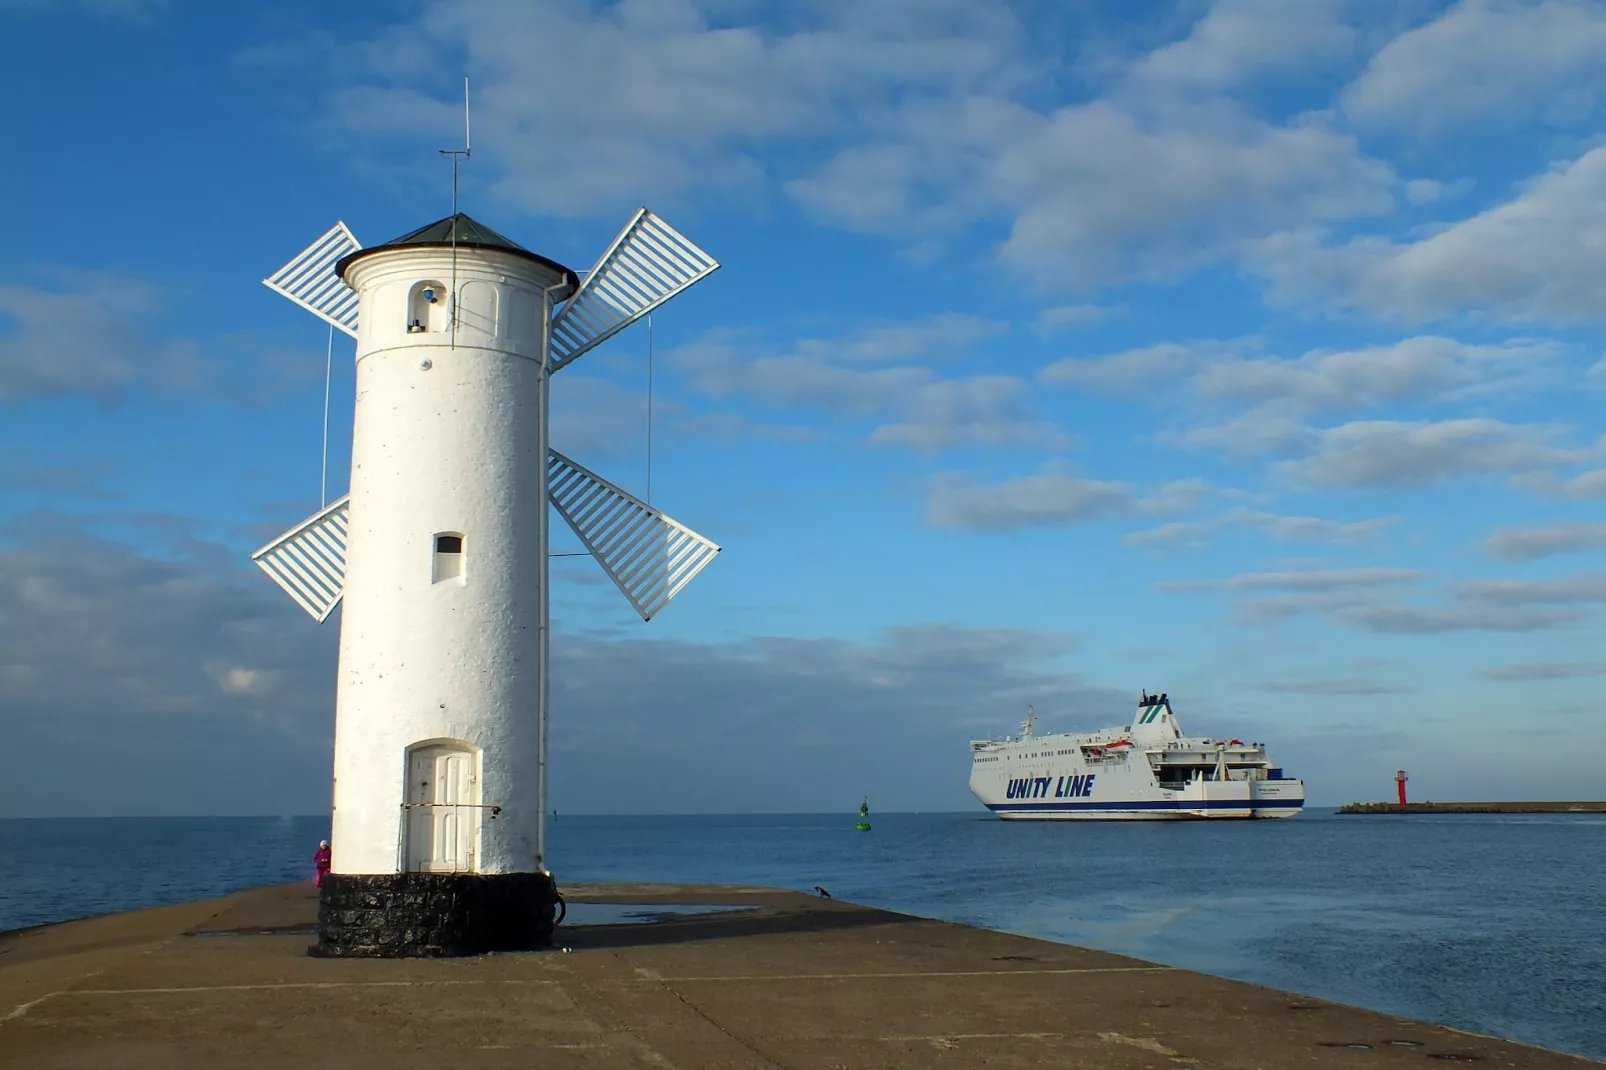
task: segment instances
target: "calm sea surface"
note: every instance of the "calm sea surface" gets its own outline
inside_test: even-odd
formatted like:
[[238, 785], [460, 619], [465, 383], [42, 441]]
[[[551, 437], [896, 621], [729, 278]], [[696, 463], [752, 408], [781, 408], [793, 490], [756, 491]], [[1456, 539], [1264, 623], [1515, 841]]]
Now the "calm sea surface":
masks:
[[[1086, 946], [1606, 1059], [1606, 817], [1591, 815], [1338, 816], [1319, 809], [1290, 820], [1269, 822], [1005, 823], [981, 814], [879, 814], [869, 834], [853, 832], [856, 815], [613, 817], [562, 816], [552, 828], [558, 882], [639, 880], [762, 884], [804, 889], [823, 884], [836, 898]], [[256, 885], [310, 877], [312, 851], [328, 829], [327, 818], [0, 820], [0, 929], [215, 895]]]

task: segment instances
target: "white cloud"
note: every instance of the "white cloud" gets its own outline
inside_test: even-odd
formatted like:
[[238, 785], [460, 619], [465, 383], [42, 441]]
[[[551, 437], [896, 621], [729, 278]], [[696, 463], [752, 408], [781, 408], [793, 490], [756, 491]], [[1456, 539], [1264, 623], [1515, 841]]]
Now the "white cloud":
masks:
[[1258, 531], [1277, 541], [1289, 542], [1298, 541], [1355, 545], [1373, 537], [1395, 520], [1391, 516], [1348, 523], [1313, 517], [1288, 516], [1238, 507], [1209, 520], [1173, 522], [1126, 536], [1123, 541], [1128, 545], [1149, 546], [1186, 546], [1192, 548], [1204, 545], [1223, 530], [1233, 525]]
[[1589, 500], [1606, 498], [1606, 467], [1588, 471], [1569, 478], [1563, 478], [1550, 471], [1521, 476], [1513, 480], [1513, 486], [1552, 498], [1567, 500]]
[[1072, 327], [1087, 326], [1101, 322], [1112, 315], [1118, 314], [1125, 310], [1094, 304], [1073, 304], [1049, 307], [1040, 312], [1034, 322], [1033, 329], [1038, 336], [1045, 338]]
[[[1158, 390], [1186, 388], [1200, 397], [1251, 403], [1277, 403], [1279, 411], [1258, 413], [1254, 418], [1264, 420], [1286, 419], [1289, 412], [1343, 411], [1399, 402], [1449, 402], [1477, 393], [1508, 392], [1541, 381], [1565, 348], [1551, 341], [1515, 338], [1496, 344], [1472, 344], [1437, 335], [1419, 335], [1382, 345], [1343, 350], [1314, 349], [1294, 358], [1241, 355], [1233, 342], [1164, 343], [1102, 356], [1070, 358], [1054, 362], [1039, 372], [1044, 383], [1077, 386], [1097, 392], [1131, 396]], [[1244, 428], [1231, 428], [1225, 433], [1240, 438]]]
[[968, 473], [952, 472], [937, 475], [931, 480], [927, 500], [927, 521], [935, 526], [972, 530], [1005, 531], [1133, 517], [1175, 514], [1196, 508], [1201, 498], [1213, 491], [1208, 482], [1197, 478], [1171, 481], [1143, 494], [1122, 481], [1098, 481], [1077, 476], [1061, 463], [1051, 462], [1036, 474], [1009, 478], [997, 483], [977, 483]]
[[781, 29], [756, 25], [729, 11], [688, 2], [627, 2], [601, 7], [544, 0], [507, 0], [466, 5], [436, 0], [413, 21], [339, 52], [340, 68], [358, 82], [333, 95], [333, 120], [348, 131], [413, 141], [422, 130], [449, 137], [461, 128], [460, 103], [451, 89], [436, 97], [418, 88], [453, 84], [446, 57], [465, 53], [475, 74], [474, 117], [480, 148], [502, 172], [494, 192], [527, 211], [567, 216], [622, 213], [649, 195], [656, 201], [710, 200], [761, 187], [767, 172], [754, 150], [766, 142], [803, 144], [873, 124], [905, 98], [1007, 90], [1022, 74], [1018, 21], [1004, 4], [931, 1], [925, 4], [828, 5], [796, 10]]
[[1155, 50], [1133, 65], [1131, 91], [1209, 92], [1238, 87], [1257, 78], [1281, 76], [1308, 76], [1313, 68], [1345, 60], [1355, 53], [1359, 36], [1346, 14], [1344, 0], [1306, 0], [1294, 5], [1282, 0], [1217, 0], [1186, 38]]
[[1181, 546], [1195, 548], [1205, 545], [1221, 528], [1219, 521], [1172, 521], [1147, 530], [1130, 533], [1122, 539], [1124, 544], [1136, 546], [1162, 547]]
[[1237, 522], [1261, 531], [1277, 541], [1313, 541], [1352, 545], [1370, 539], [1395, 521], [1394, 517], [1375, 518], [1347, 523], [1312, 517], [1279, 515], [1249, 510], [1242, 510], [1229, 515]]
[[1417, 206], [1435, 203], [1457, 196], [1472, 188], [1473, 180], [1464, 178], [1450, 183], [1429, 179], [1416, 179], [1408, 181], [1406, 185], [1406, 195], [1410, 203]]
[[1507, 560], [1523, 561], [1556, 554], [1598, 549], [1606, 546], [1606, 523], [1564, 523], [1550, 526], [1532, 527], [1508, 527], [1496, 529], [1485, 539], [1484, 547], [1492, 556]]
[[1222, 581], [1174, 581], [1158, 584], [1156, 588], [1167, 591], [1194, 590], [1215, 587], [1239, 590], [1333, 591], [1415, 582], [1423, 574], [1416, 570], [1373, 567], [1343, 570], [1253, 573], [1239, 574]]
[[898, 445], [926, 452], [934, 452], [962, 446], [977, 446], [1058, 452], [1068, 448], [1074, 440], [1050, 422], [1033, 418], [1028, 401], [1028, 383], [1012, 376], [986, 375], [931, 383], [917, 389], [901, 403], [904, 420], [875, 427], [869, 438], [870, 443]]
[[844, 367], [798, 351], [776, 355], [757, 353], [726, 333], [716, 332], [673, 352], [671, 360], [699, 392], [718, 398], [741, 396], [771, 406], [816, 406], [841, 416], [863, 418], [884, 412], [919, 388], [935, 381], [935, 374], [926, 368], [909, 365], [879, 368]]
[[1224, 423], [1177, 431], [1165, 430], [1160, 437], [1177, 441], [1190, 448], [1219, 449], [1227, 458], [1238, 459], [1268, 454], [1281, 455], [1309, 452], [1320, 440], [1320, 432], [1300, 419], [1263, 407], [1250, 410]]
[[1468, 389], [1506, 389], [1528, 377], [1562, 351], [1555, 343], [1518, 339], [1495, 345], [1474, 345], [1439, 336], [1416, 336], [1387, 345], [1340, 351], [1313, 351], [1293, 360], [1261, 359], [1218, 360], [1202, 367], [1192, 382], [1205, 395], [1252, 402], [1273, 401], [1292, 403], [1307, 411], [1352, 410], [1394, 402], [1456, 399]]
[[120, 17], [136, 21], [144, 21], [168, 8], [168, 0], [0, 0], [0, 11], [13, 11], [54, 15], [84, 12], [92, 15]]
[[1358, 421], [1323, 430], [1312, 452], [1306, 457], [1276, 464], [1273, 474], [1291, 484], [1308, 487], [1419, 487], [1437, 484], [1462, 475], [1525, 472], [1556, 464], [1576, 463], [1588, 454], [1554, 448], [1542, 440], [1551, 436], [1551, 429], [1513, 425], [1490, 419], [1467, 419], [1428, 423], [1410, 423], [1387, 421]]
[[0, 406], [44, 397], [89, 396], [108, 402], [132, 391], [197, 395], [247, 404], [303, 387], [323, 378], [323, 360], [306, 353], [267, 350], [244, 336], [215, 337], [200, 341], [154, 335], [168, 314], [169, 294], [148, 282], [111, 273], [47, 266], [36, 271], [46, 285], [0, 284], [0, 324], [11, 319], [11, 331], [0, 336]]
[[1071, 447], [1073, 438], [1036, 414], [1028, 383], [1014, 376], [986, 374], [944, 379], [925, 364], [958, 356], [970, 347], [1003, 333], [1003, 325], [969, 316], [945, 315], [906, 324], [878, 325], [841, 338], [799, 340], [788, 353], [773, 354], [743, 343], [733, 332], [713, 332], [670, 355], [675, 367], [688, 376], [694, 389], [715, 398], [742, 397], [773, 407], [815, 406], [842, 420], [879, 420], [869, 434], [870, 443], [904, 447], [930, 453], [961, 447], [987, 447], [1055, 452]]
[[734, 412], [711, 411], [694, 414], [678, 416], [666, 421], [667, 429], [673, 433], [689, 437], [707, 437], [729, 445], [747, 439], [760, 439], [796, 443], [809, 443], [819, 441], [823, 435], [817, 430], [808, 426], [768, 424]]
[[1168, 279], [1235, 253], [1241, 243], [1290, 227], [1384, 213], [1392, 207], [1395, 175], [1384, 162], [1363, 157], [1353, 139], [1313, 113], [1281, 126], [1252, 117], [1220, 93], [1263, 74], [1307, 68], [1315, 52], [1343, 53], [1353, 35], [1341, 22], [1317, 18], [1306, 4], [1295, 18], [1284, 4], [1222, 3], [1188, 37], [1137, 60], [1107, 97], [1069, 106], [1041, 108], [1002, 95], [973, 92], [907, 105], [864, 140], [850, 144], [786, 187], [811, 213], [853, 227], [884, 233], [949, 228], [974, 220], [1006, 219], [1012, 229], [997, 253], [1001, 263], [1045, 292], [1077, 291], [1122, 281]]
[[1287, 302], [1330, 300], [1385, 318], [1415, 323], [1470, 312], [1510, 321], [1591, 319], [1606, 305], [1606, 276], [1599, 271], [1600, 248], [1606, 247], [1606, 146], [1532, 180], [1517, 197], [1412, 242], [1398, 243], [1385, 237], [1363, 237], [1339, 246], [1323, 245], [1321, 233], [1308, 228], [1283, 232], [1258, 244], [1251, 265], [1270, 279], [1272, 299]]
[[1587, 616], [1586, 606], [1606, 602], [1606, 574], [1584, 574], [1547, 581], [1496, 580], [1454, 583], [1449, 604], [1424, 606], [1381, 601], [1367, 591], [1376, 586], [1407, 582], [1417, 574], [1409, 570], [1365, 569], [1346, 572], [1248, 575], [1224, 582], [1194, 581], [1159, 585], [1165, 590], [1190, 590], [1221, 586], [1249, 589], [1286, 589], [1297, 593], [1251, 600], [1238, 607], [1240, 619], [1250, 623], [1270, 623], [1313, 612], [1326, 613], [1337, 621], [1382, 634], [1436, 634], [1466, 631], [1528, 632], [1555, 628], [1578, 622]]
[[1138, 512], [1145, 514], [1171, 514], [1191, 511], [1197, 507], [1202, 499], [1213, 490], [1208, 482], [1198, 477], [1167, 482], [1138, 501]]
[[1479, 675], [1490, 680], [1513, 682], [1528, 682], [1537, 680], [1562, 679], [1606, 675], [1606, 662], [1546, 662], [1542, 663], [1517, 663], [1481, 670]]
[[[1046, 290], [1089, 288], [1129, 279], [1167, 280], [1229, 254], [1239, 242], [1289, 226], [1382, 213], [1391, 207], [1392, 174], [1387, 165], [1361, 157], [1352, 138], [1317, 124], [1274, 126], [1246, 118], [1192, 116], [1173, 125], [1150, 126], [1102, 101], [990, 127], [993, 154], [982, 185], [1007, 206], [1013, 219], [1010, 235], [998, 252], [1001, 263]], [[984, 120], [982, 116], [961, 116], [956, 131]]]
[[1434, 634], [1463, 631], [1529, 632], [1553, 628], [1579, 621], [1585, 615], [1576, 609], [1538, 610], [1523, 606], [1471, 603], [1442, 608], [1379, 604], [1364, 604], [1340, 607], [1335, 614], [1339, 619], [1371, 631], [1386, 634]]
[[1254, 686], [1256, 690], [1279, 693], [1343, 696], [1365, 696], [1407, 692], [1410, 688], [1355, 679], [1258, 683]]
[[1046, 384], [1075, 386], [1095, 392], [1121, 396], [1138, 396], [1153, 384], [1178, 384], [1186, 380], [1207, 358], [1199, 345], [1179, 343], [1161, 343], [1102, 356], [1066, 358], [1046, 366], [1038, 375]]
[[1552, 580], [1498, 580], [1466, 581], [1456, 585], [1458, 595], [1466, 600], [1505, 605], [1558, 604], [1606, 601], [1606, 573], [1585, 573]]
[[[603, 379], [567, 371], [553, 379], [552, 436], [554, 447], [585, 464], [602, 458], [641, 457], [645, 448], [648, 414], [647, 394]], [[818, 438], [818, 432], [811, 427], [770, 424], [739, 413], [716, 411], [691, 412], [679, 399], [659, 396], [653, 401], [652, 414], [656, 432], [682, 438], [705, 437], [726, 442], [755, 439], [804, 443]]]
[[1599, 60], [1606, 47], [1606, 9], [1592, 0], [1462, 0], [1428, 24], [1400, 35], [1374, 55], [1365, 70], [1342, 95], [1346, 115], [1366, 127], [1414, 134], [1433, 133], [1496, 120], [1516, 121], [1535, 117], [1556, 122], [1588, 119], [1606, 85], [1606, 68]]
[[942, 359], [955, 358], [978, 345], [1008, 332], [1008, 324], [965, 314], [941, 313], [922, 320], [874, 325], [840, 339], [803, 339], [797, 343], [795, 353], [800, 356], [842, 360], [852, 362], [883, 362], [923, 358]]
[[1131, 513], [1137, 506], [1137, 496], [1127, 483], [1089, 480], [1062, 473], [1047, 472], [1010, 479], [996, 485], [977, 484], [964, 474], [952, 473], [933, 478], [927, 502], [927, 520], [935, 526], [972, 530], [1007, 531], [1047, 525], [1080, 523], [1109, 519]]
[[1380, 600], [1377, 589], [1411, 584], [1423, 576], [1418, 570], [1378, 567], [1353, 569], [1240, 574], [1224, 580], [1184, 580], [1156, 584], [1157, 590], [1174, 592], [1224, 589], [1250, 592], [1277, 591], [1286, 593], [1248, 599], [1235, 607], [1239, 621], [1251, 624], [1275, 623], [1310, 613], [1322, 613], [1337, 621], [1381, 634], [1434, 634], [1465, 631], [1529, 632], [1559, 627], [1585, 619], [1588, 606], [1606, 602], [1606, 573], [1589, 573], [1542, 581], [1512, 580], [1469, 581], [1452, 584], [1449, 604], [1423, 606]]
[[641, 201], [727, 205], [777, 185], [810, 212], [854, 229], [916, 237], [916, 249], [930, 251], [939, 232], [978, 221], [1002, 221], [1011, 231], [998, 251], [1000, 263], [1049, 292], [1101, 286], [1125, 279], [1167, 278], [1234, 254], [1242, 243], [1286, 228], [1348, 220], [1390, 210], [1397, 181], [1389, 165], [1362, 155], [1354, 139], [1317, 111], [1286, 123], [1262, 122], [1229, 95], [1266, 76], [1298, 76], [1352, 54], [1357, 34], [1336, 3], [1304, 3], [1297, 12], [1270, 0], [1221, 0], [1186, 36], [1124, 64], [1104, 98], [1063, 106], [1045, 105], [1043, 91], [1066, 66], [1051, 40], [999, 0], [806, 5], [765, 26], [742, 10], [689, 2], [626, 2], [598, 9], [546, 0], [454, 4], [436, 0], [412, 22], [330, 54], [330, 66], [350, 82], [329, 101], [331, 121], [370, 157], [378, 144], [412, 145], [423, 131], [453, 137], [461, 119], [448, 56], [465, 53], [476, 73], [475, 120], [486, 156], [496, 164], [495, 196], [527, 211], [572, 216], [621, 213]]

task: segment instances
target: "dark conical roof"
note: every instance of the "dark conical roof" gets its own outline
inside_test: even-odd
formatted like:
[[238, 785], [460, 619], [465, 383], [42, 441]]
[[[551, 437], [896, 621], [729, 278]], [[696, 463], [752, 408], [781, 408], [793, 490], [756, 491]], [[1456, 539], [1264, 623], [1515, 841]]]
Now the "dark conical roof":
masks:
[[350, 264], [362, 257], [385, 250], [407, 247], [451, 247], [501, 250], [542, 264], [568, 277], [572, 286], [578, 286], [577, 278], [570, 269], [548, 258], [535, 253], [463, 213], [458, 213], [427, 225], [383, 244], [365, 248], [347, 255], [335, 264], [335, 273], [342, 278]]
[[460, 213], [432, 223], [384, 244], [388, 247], [411, 245], [452, 245], [454, 228], [457, 245], [487, 248], [499, 248], [525, 253], [530, 251], [463, 213]]

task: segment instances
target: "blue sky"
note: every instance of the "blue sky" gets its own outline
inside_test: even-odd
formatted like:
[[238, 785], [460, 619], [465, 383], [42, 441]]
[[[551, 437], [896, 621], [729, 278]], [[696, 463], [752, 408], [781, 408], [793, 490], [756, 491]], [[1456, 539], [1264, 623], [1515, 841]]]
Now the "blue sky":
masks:
[[[1031, 702], [1048, 728], [1097, 727], [1124, 717], [1140, 687], [1169, 692], [1186, 728], [1265, 739], [1321, 805], [1384, 795], [1402, 765], [1418, 798], [1595, 797], [1606, 735], [1593, 695], [1606, 668], [1597, 625], [1606, 593], [1606, 437], [1600, 423], [1606, 146], [1601, 137], [1606, 5], [1578, 0], [1045, 3], [508, 2], [234, 6], [148, 0], [0, 0], [0, 69], [12, 106], [0, 294], [0, 726], [25, 763], [0, 789], [0, 814], [315, 812], [327, 802], [336, 622], [317, 628], [248, 562], [249, 551], [317, 508], [325, 329], [258, 281], [339, 218], [371, 245], [446, 215], [463, 73], [474, 79], [475, 156], [463, 169], [464, 210], [535, 250], [583, 270], [639, 204], [652, 207], [724, 264], [655, 319], [653, 502], [726, 548], [664, 615], [642, 625], [590, 561], [555, 568], [555, 806], [597, 812], [850, 809], [865, 791], [879, 809], [966, 808], [967, 739], [1013, 728]], [[554, 444], [631, 490], [645, 491], [647, 337], [638, 326], [563, 372], [555, 389]], [[330, 495], [344, 493], [351, 414], [351, 344], [336, 337]]]

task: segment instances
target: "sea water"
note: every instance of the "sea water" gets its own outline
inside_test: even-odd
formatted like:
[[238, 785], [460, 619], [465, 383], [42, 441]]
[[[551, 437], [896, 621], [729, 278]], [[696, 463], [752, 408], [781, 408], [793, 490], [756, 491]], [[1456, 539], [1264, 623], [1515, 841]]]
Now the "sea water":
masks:
[[[1346, 815], [1316, 810], [1282, 821], [1017, 823], [979, 814], [872, 814], [873, 831], [854, 832], [855, 814], [613, 817], [561, 816], [551, 825], [553, 867], [560, 884], [584, 881], [707, 882], [827, 889], [834, 898], [1096, 948], [1368, 1008], [1606, 1059], [1606, 815]], [[215, 895], [251, 886], [311, 877], [311, 853], [328, 833], [327, 817], [0, 820], [0, 930]]]

